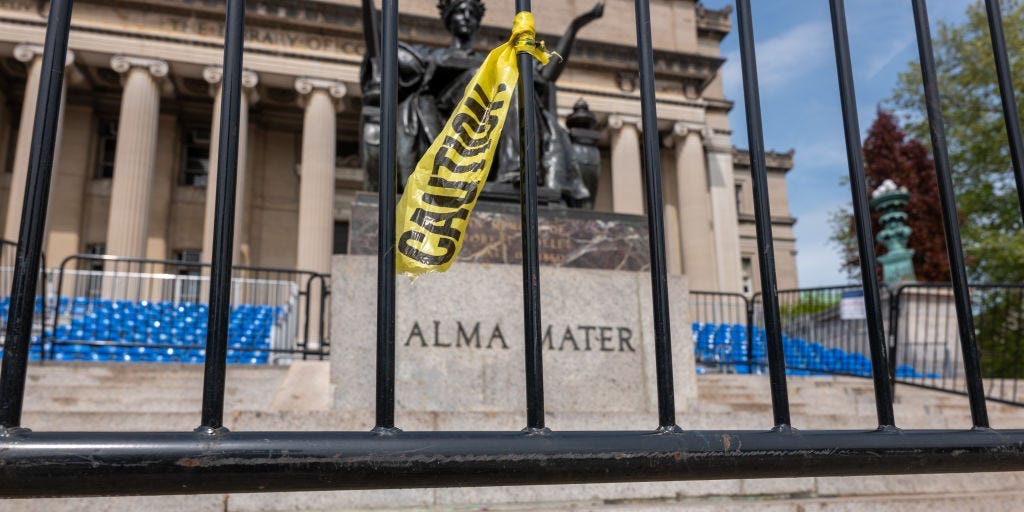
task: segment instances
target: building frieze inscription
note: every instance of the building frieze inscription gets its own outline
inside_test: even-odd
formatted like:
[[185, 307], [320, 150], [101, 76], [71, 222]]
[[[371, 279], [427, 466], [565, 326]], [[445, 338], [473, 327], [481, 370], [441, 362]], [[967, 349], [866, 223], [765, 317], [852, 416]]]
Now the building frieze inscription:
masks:
[[[358, 6], [311, 4], [273, 0], [248, 2], [247, 9], [246, 44], [264, 49], [294, 51], [338, 58], [360, 58], [364, 52]], [[199, 42], [220, 45], [223, 39], [223, 0], [150, 0], [146, 2], [127, 1], [114, 4], [81, 2], [76, 5], [73, 26], [77, 28], [97, 28], [113, 33], [128, 32], [141, 38], [166, 37], [177, 38], [190, 37]], [[723, 61], [720, 57], [670, 52], [655, 49], [655, 67], [657, 75], [665, 79], [680, 80], [702, 90], [716, 74]], [[606, 70], [633, 70], [637, 67], [635, 48], [589, 40], [579, 40], [574, 59], [579, 67]], [[433, 19], [403, 15], [400, 27], [402, 39], [424, 44], [435, 44], [443, 39], [444, 28]], [[43, 8], [40, 2], [29, 0], [0, 0], [0, 13], [35, 14], [43, 21]], [[481, 28], [479, 45], [484, 52], [506, 40], [507, 28], [487, 26]], [[555, 40], [558, 36], [543, 34], [548, 40]]]
[[38, 2], [29, 0], [0, 0], [0, 11], [8, 11], [21, 13], [30, 12], [39, 13], [40, 10]]
[[[422, 322], [414, 321], [405, 338], [404, 345], [423, 348], [454, 348], [480, 350], [509, 350], [510, 348], [500, 323], [470, 322], [431, 320]], [[618, 326], [572, 325], [549, 325], [544, 330], [542, 341], [543, 348], [550, 351], [571, 352], [635, 353], [632, 328]]]
[[[188, 16], [169, 12], [147, 12], [127, 7], [82, 3], [76, 6], [73, 28], [99, 29], [110, 32], [127, 32], [142, 38], [166, 37], [177, 38], [188, 38], [198, 43], [217, 45], [222, 44], [224, 35], [224, 21], [211, 18], [207, 19], [193, 15]], [[297, 30], [263, 26], [249, 21], [245, 29], [245, 43], [248, 48], [257, 47], [278, 51], [292, 51], [321, 54], [335, 58], [343, 56], [355, 61], [361, 57], [365, 50], [361, 37], [357, 33], [349, 37], [331, 35], [308, 30]], [[38, 12], [36, 5], [25, 0], [0, 0], [0, 11]]]

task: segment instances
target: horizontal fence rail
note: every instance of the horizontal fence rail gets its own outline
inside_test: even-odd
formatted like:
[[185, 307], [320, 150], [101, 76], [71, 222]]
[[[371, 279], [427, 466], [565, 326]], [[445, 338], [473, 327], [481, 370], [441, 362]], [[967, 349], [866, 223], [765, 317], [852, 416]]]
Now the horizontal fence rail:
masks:
[[[1016, 335], [987, 324], [993, 314], [1017, 315], [1020, 292], [967, 286], [924, 0], [912, 0], [952, 271], [949, 293], [956, 346], [916, 346], [910, 334], [884, 347], [883, 295], [872, 263], [874, 255], [862, 185], [864, 181], [843, 1], [830, 0], [835, 47], [863, 279], [861, 286], [797, 291], [778, 291], [755, 50], [754, 21], [749, 0], [735, 2], [751, 168], [759, 269], [764, 293], [755, 299], [694, 293], [698, 330], [715, 323], [708, 343], [696, 342], [701, 363], [768, 375], [772, 408], [762, 430], [684, 431], [677, 423], [669, 317], [667, 282], [660, 146], [649, 0], [635, 0], [639, 93], [642, 116], [642, 175], [650, 245], [651, 309], [653, 365], [656, 373], [657, 416], [629, 431], [555, 432], [545, 426], [537, 224], [537, 122], [533, 59], [519, 54], [520, 163], [523, 252], [524, 370], [520, 388], [507, 391], [525, 395], [522, 432], [403, 432], [396, 418], [395, 283], [396, 174], [399, 0], [382, 0], [380, 12], [365, 13], [381, 28], [377, 61], [381, 74], [375, 428], [369, 432], [231, 432], [224, 428], [225, 367], [232, 356], [232, 295], [263, 294], [276, 307], [294, 297], [320, 306], [317, 320], [303, 319], [304, 340], [318, 323], [321, 341], [326, 339], [327, 276], [290, 274], [272, 277], [231, 265], [239, 123], [241, 80], [245, 0], [226, 1], [222, 82], [225, 110], [220, 117], [213, 265], [76, 256], [58, 272], [52, 323], [54, 344], [94, 344], [78, 335], [108, 329], [99, 311], [166, 301], [174, 311], [207, 297], [206, 328], [191, 338], [153, 326], [125, 334], [148, 344], [153, 333], [204, 353], [203, 400], [194, 431], [117, 433], [32, 432], [21, 421], [35, 315], [35, 305], [72, 5], [70, 0], [51, 0], [19, 242], [16, 249], [0, 384], [0, 497], [196, 493], [581, 483], [701, 479], [1024, 470], [1024, 431], [989, 429], [984, 390], [1002, 385], [983, 376], [1017, 375], [993, 354], [1017, 353]], [[973, 430], [899, 430], [893, 419], [888, 360], [911, 361], [930, 350], [942, 355], [941, 374], [970, 397]], [[879, 429], [859, 431], [798, 430], [791, 420], [787, 377], [794, 372], [847, 374], [873, 378]], [[844, 300], [860, 291], [862, 311], [843, 313]], [[911, 321], [902, 308], [888, 320], [911, 333]], [[1001, 31], [992, 30], [995, 52], [1006, 51]], [[939, 356], [919, 361], [925, 380]], [[515, 0], [516, 12], [531, 11], [531, 1]], [[325, 354], [326, 341], [302, 349]], [[76, 323], [76, 306], [91, 317]], [[916, 293], [903, 288], [895, 302]], [[150, 319], [149, 307], [132, 321]], [[979, 343], [999, 348], [979, 352]], [[180, 277], [180, 269], [200, 272]]]

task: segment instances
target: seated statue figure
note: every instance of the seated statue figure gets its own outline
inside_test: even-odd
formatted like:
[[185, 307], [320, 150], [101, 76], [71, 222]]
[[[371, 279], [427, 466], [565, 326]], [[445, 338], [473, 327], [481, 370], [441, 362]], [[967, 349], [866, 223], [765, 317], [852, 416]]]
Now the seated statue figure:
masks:
[[[399, 42], [399, 74], [397, 154], [399, 190], [403, 188], [419, 159], [426, 151], [462, 98], [466, 86], [487, 55], [474, 49], [473, 42], [485, 12], [482, 0], [439, 0], [439, 13], [453, 40], [447, 48], [436, 48]], [[568, 131], [559, 125], [555, 110], [555, 82], [563, 70], [577, 33], [583, 26], [603, 15], [603, 5], [599, 4], [592, 10], [574, 19], [556, 48], [558, 55], [546, 66], [537, 65], [535, 79], [538, 101], [538, 146], [541, 156], [539, 183], [543, 186], [559, 191], [567, 204], [583, 204], [591, 195], [577, 169], [571, 162], [573, 151]], [[378, 185], [380, 78], [378, 52], [368, 51], [362, 67], [363, 112], [361, 148], [368, 189], [376, 190]], [[488, 181], [518, 182], [520, 173], [518, 120], [517, 109], [510, 109]], [[364, 19], [368, 49], [378, 41], [373, 19], [371, 2], [364, 1]]]

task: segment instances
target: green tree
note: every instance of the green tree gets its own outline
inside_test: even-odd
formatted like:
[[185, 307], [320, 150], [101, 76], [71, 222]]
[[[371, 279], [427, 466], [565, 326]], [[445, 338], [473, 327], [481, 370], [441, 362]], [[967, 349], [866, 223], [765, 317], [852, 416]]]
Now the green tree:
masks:
[[[986, 15], [982, 3], [978, 2], [968, 8], [966, 21], [961, 24], [938, 24], [933, 38], [939, 86], [955, 189], [962, 220], [962, 234], [971, 280], [982, 282], [1024, 282], [1024, 236], [1006, 136]], [[889, 106], [901, 115], [904, 129], [913, 137], [930, 143], [919, 64], [913, 62], [900, 77]], [[1024, 4], [1019, 0], [1008, 0], [1003, 3], [1004, 25], [1018, 103], [1024, 105], [1021, 87], [1024, 83], [1024, 59], [1018, 49], [1024, 48]]]

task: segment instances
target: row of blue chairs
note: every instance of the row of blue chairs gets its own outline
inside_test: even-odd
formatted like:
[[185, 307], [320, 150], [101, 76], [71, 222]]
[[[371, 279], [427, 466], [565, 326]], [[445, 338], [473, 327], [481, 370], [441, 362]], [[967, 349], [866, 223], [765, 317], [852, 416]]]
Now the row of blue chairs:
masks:
[[[84, 302], [86, 306], [81, 315], [73, 316], [68, 324], [58, 326], [55, 336], [58, 341], [105, 341], [189, 345], [205, 340], [207, 332], [208, 308], [203, 304], [178, 304], [142, 301], [138, 302], [101, 300], [81, 301], [76, 298], [76, 302]], [[229, 343], [236, 348], [257, 348], [268, 346], [272, 326], [284, 312], [284, 308], [259, 305], [240, 305], [233, 308], [229, 321]]]
[[[49, 300], [48, 308], [56, 307], [60, 315], [55, 332], [45, 331], [58, 342], [47, 346], [46, 355], [60, 361], [101, 361], [202, 363], [205, 357], [204, 351], [188, 348], [204, 344], [207, 336], [208, 305], [198, 303], [175, 303], [167, 301], [139, 301], [61, 297], [59, 301]], [[228, 363], [233, 364], [266, 364], [269, 360], [270, 338], [273, 327], [287, 311], [281, 306], [242, 304], [233, 307], [229, 319], [228, 344]], [[34, 337], [30, 359], [37, 360], [43, 358], [43, 348]], [[74, 342], [103, 342], [128, 343], [136, 345], [131, 347], [97, 346]], [[0, 314], [6, 315], [10, 302], [10, 297], [0, 298]], [[44, 301], [38, 296], [36, 302], [37, 311], [42, 311]]]
[[[767, 362], [767, 350], [766, 335], [763, 329], [754, 329], [753, 343], [747, 342], [747, 326], [739, 324], [719, 324], [694, 322], [692, 326], [696, 360], [700, 363], [728, 368], [735, 373], [762, 373]], [[860, 352], [847, 352], [839, 348], [826, 348], [823, 344], [783, 335], [782, 339], [788, 375], [813, 375], [844, 374], [868, 377], [872, 375], [871, 360]], [[922, 374], [909, 365], [899, 365], [896, 370], [896, 378], [942, 378], [938, 373]]]

